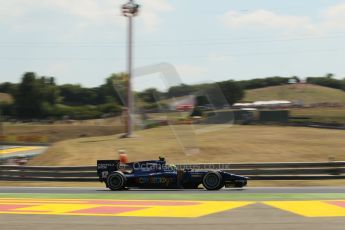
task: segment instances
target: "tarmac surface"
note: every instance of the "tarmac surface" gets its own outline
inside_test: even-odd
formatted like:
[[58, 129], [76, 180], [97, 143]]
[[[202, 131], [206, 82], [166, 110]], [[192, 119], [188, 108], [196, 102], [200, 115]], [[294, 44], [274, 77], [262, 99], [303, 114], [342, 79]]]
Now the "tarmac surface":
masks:
[[[333, 230], [343, 230], [345, 225], [345, 201], [286, 201], [268, 202], [262, 201], [252, 202], [251, 204], [194, 218], [154, 217], [124, 216], [82, 216], [60, 215], [20, 214], [0, 214], [0, 229], [8, 230], [47, 229], [52, 230], [71, 229], [75, 230], [116, 229], [127, 230], [156, 229], [173, 229], [186, 230], [197, 229], [203, 230], [234, 229], [267, 230], [294, 229]], [[91, 194], [95, 195], [110, 194], [160, 194], [165, 193], [188, 194], [208, 194], [212, 193], [217, 194], [231, 193], [238, 194], [245, 193], [249, 195], [254, 194], [280, 193], [283, 194], [341, 194], [345, 193], [345, 187], [338, 187], [270, 188], [225, 189], [218, 191], [192, 190], [134, 190], [114, 192], [98, 188], [51, 188], [43, 187], [39, 188], [27, 187], [0, 187], [0, 193], [42, 194], [73, 194], [76, 196], [79, 194]], [[339, 210], [344, 209], [344, 211], [337, 211], [338, 216], [326, 216], [333, 211], [327, 208], [322, 209], [324, 216], [317, 216], [315, 212], [319, 204], [331, 206]], [[298, 212], [309, 205], [308, 213], [304, 214]], [[289, 202], [291, 208], [284, 209], [285, 202]], [[337, 206], [330, 204], [338, 202]]]
[[253, 204], [253, 205], [209, 215], [198, 218], [162, 218], [140, 217], [104, 217], [82, 216], [66, 216], [44, 215], [0, 215], [0, 229], [8, 230], [47, 229], [53, 230], [70, 229], [76, 230], [115, 229], [127, 230], [154, 229], [176, 229], [183, 230], [198, 229], [202, 230], [235, 229], [268, 230], [291, 229], [340, 230], [344, 229], [345, 217], [308, 218], [260, 204]]

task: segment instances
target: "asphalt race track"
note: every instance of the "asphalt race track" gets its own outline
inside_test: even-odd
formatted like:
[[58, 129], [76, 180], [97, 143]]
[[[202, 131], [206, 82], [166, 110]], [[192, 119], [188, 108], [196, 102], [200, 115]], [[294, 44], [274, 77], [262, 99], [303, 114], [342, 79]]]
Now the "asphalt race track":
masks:
[[[63, 229], [84, 230], [106, 229], [137, 230], [145, 229], [190, 230], [196, 229], [205, 230], [231, 229], [269, 230], [294, 229], [333, 230], [343, 230], [345, 225], [345, 187], [266, 188], [225, 189], [218, 191], [192, 190], [134, 190], [115, 192], [100, 188], [54, 188], [41, 187], [37, 188], [29, 187], [0, 187], [0, 230], [40, 229], [59, 230]], [[287, 194], [291, 199], [269, 200], [264, 199], [252, 200], [226, 200], [221, 201], [177, 200], [164, 201], [160, 200], [145, 200], [137, 201], [144, 196], [160, 196], [166, 194], [176, 194], [179, 198], [190, 197], [200, 194], [210, 197], [224, 196], [224, 194], [248, 198], [272, 193], [277, 194]], [[125, 194], [133, 194], [134, 200], [127, 199]], [[92, 214], [91, 210], [99, 213], [109, 211], [104, 215]], [[122, 212], [114, 212], [109, 215], [110, 208], [117, 211], [123, 208]], [[119, 198], [112, 199], [104, 198], [104, 194]], [[66, 198], [66, 193], [76, 198], [70, 199]], [[320, 198], [330, 196], [325, 200]], [[94, 198], [83, 199], [87, 196]], [[297, 197], [301, 198], [297, 200], [293, 200]]]
[[0, 187], [0, 193], [37, 193], [60, 194], [102, 194], [109, 193], [128, 194], [139, 193], [141, 194], [146, 193], [150, 194], [171, 193], [175, 193], [182, 194], [180, 193], [193, 194], [205, 194], [210, 193], [214, 194], [225, 193], [285, 193], [291, 194], [289, 193], [345, 193], [345, 187], [278, 187], [248, 187], [239, 189], [237, 188], [224, 189], [217, 191], [209, 191], [202, 189], [180, 190], [162, 190], [134, 189], [123, 191], [110, 191], [109, 189], [96, 187], [84, 187], [80, 188], [70, 187]]
[[0, 215], [0, 228], [6, 230], [15, 230], [42, 229], [59, 230], [63, 229], [84, 230], [106, 229], [112, 230], [116, 229], [127, 230], [155, 229], [180, 230], [190, 230], [194, 229], [205, 230], [243, 229], [258, 230], [304, 229], [323, 230], [344, 230], [345, 218], [307, 218], [299, 216], [283, 211], [272, 209], [261, 204], [256, 204], [250, 206], [211, 215], [200, 218], [188, 218], [184, 219], [168, 218], [158, 218], [118, 217], [104, 217], [74, 216], [33, 215]]

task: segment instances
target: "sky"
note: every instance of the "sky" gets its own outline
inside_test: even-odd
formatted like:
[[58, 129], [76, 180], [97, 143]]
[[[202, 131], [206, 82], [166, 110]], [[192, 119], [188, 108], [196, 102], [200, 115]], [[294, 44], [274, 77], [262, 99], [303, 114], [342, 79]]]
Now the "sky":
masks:
[[[141, 7], [139, 15], [134, 18], [134, 67], [139, 68], [162, 63], [166, 63], [176, 69], [181, 82], [188, 84], [219, 81], [231, 79], [238, 80], [272, 76], [299, 76], [303, 78], [310, 76], [322, 76], [328, 73], [334, 73], [337, 78], [345, 78], [345, 1], [335, 0], [291, 0], [287, 1], [267, 0], [220, 0], [216, 1], [178, 0], [135, 0]], [[24, 72], [32, 71], [41, 76], [54, 76], [58, 84], [78, 83], [88, 87], [98, 86], [112, 73], [126, 71], [126, 33], [127, 19], [121, 15], [120, 7], [126, 0], [0, 0], [0, 82], [19, 82]], [[134, 83], [135, 90], [140, 90], [150, 87], [163, 89], [169, 87], [158, 72], [145, 76], [136, 77]]]

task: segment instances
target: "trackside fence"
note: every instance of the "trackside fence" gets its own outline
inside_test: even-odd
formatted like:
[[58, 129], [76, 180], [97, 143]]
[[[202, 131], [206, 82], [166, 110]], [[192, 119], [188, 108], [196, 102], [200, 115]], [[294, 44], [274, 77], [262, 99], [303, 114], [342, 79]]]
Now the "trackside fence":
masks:
[[[204, 170], [221, 170], [232, 173], [247, 176], [252, 180], [314, 180], [337, 179], [345, 179], [345, 161], [335, 161], [333, 162], [293, 162], [261, 163], [240, 163], [228, 164], [224, 163], [220, 164], [178, 164], [175, 166], [179, 169]], [[2, 165], [0, 168], [0, 181], [60, 181], [83, 182], [88, 182], [99, 181], [96, 172], [96, 166], [66, 166], [62, 167], [54, 166], [20, 166]]]

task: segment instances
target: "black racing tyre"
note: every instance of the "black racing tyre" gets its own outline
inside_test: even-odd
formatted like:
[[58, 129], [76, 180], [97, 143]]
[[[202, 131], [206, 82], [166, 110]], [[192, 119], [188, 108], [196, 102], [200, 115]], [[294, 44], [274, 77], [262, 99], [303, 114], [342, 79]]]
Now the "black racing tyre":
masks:
[[114, 172], [109, 175], [108, 175], [106, 183], [108, 188], [114, 191], [119, 190], [125, 189], [124, 188], [126, 183], [126, 179], [123, 173], [116, 171], [118, 172]]
[[202, 183], [204, 187], [208, 190], [217, 190], [221, 189], [224, 185], [224, 183], [221, 174], [217, 172], [208, 172], [203, 178], [203, 179]]

